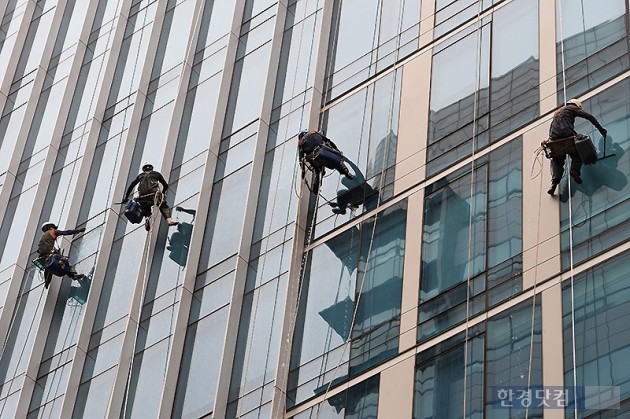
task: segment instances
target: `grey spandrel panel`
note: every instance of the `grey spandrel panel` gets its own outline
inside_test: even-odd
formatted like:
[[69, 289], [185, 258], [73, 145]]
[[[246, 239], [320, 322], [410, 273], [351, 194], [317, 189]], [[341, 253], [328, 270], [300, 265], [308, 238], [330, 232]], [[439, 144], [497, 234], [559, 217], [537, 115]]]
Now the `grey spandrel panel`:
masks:
[[134, 357], [130, 380], [130, 386], [128, 394], [128, 398], [123, 408], [125, 412], [125, 417], [138, 418], [159, 417], [159, 412], [164, 380], [166, 373], [168, 341], [163, 341], [158, 344], [139, 353]]
[[215, 402], [219, 371], [224, 343], [222, 339], [224, 335], [227, 324], [228, 306], [189, 326], [186, 335], [183, 354], [172, 413], [174, 417], [190, 418], [202, 417], [211, 413]]
[[216, 183], [213, 188], [209, 211], [209, 215], [201, 251], [199, 270], [203, 271], [236, 253], [239, 245], [243, 221], [245, 207], [243, 203], [246, 199], [249, 188], [251, 172], [251, 164]]
[[113, 368], [106, 371], [102, 374], [80, 384], [78, 389], [77, 396], [72, 415], [72, 419], [80, 419], [87, 416], [102, 417], [107, 417], [108, 404], [116, 375], [116, 369]]

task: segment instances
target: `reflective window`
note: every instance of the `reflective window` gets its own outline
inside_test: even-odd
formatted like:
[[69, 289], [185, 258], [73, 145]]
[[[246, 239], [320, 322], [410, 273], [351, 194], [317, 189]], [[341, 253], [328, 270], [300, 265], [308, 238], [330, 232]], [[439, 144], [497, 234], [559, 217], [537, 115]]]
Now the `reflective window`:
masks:
[[267, 283], [244, 295], [239, 326], [239, 331], [232, 372], [229, 395], [229, 401], [233, 404], [227, 410], [237, 410], [241, 416], [252, 408], [271, 401], [272, 391], [269, 391], [273, 384], [276, 372], [284, 310], [288, 275], [286, 274]]
[[330, 100], [368, 78], [390, 66], [405, 56], [417, 50], [417, 39], [419, 35], [420, 7], [420, 0], [380, 0], [367, 3], [361, 0], [336, 0], [334, 6], [329, 44], [330, 46], [326, 85], [326, 100]]
[[[583, 102], [583, 108], [595, 116], [608, 131], [605, 141], [594, 127], [586, 120], [576, 119], [576, 130], [591, 136], [601, 158], [606, 152], [606, 159], [600, 159], [595, 165], [582, 167], [582, 185], [571, 184], [571, 214], [569, 214], [569, 186], [564, 178], [560, 185], [561, 215], [560, 221], [561, 233], [562, 265], [565, 270], [570, 267], [571, 247], [573, 251], [573, 263], [579, 263], [627, 240], [630, 234], [625, 226], [630, 218], [630, 186], [627, 181], [630, 170], [630, 155], [626, 152], [630, 147], [630, 127], [628, 123], [630, 119], [630, 81], [627, 79]], [[572, 231], [568, 230], [572, 219]], [[570, 241], [571, 231], [573, 242]]]
[[501, 389], [509, 391], [511, 387], [538, 387], [542, 385], [542, 324], [540, 295], [536, 295], [535, 301], [525, 301], [470, 329], [467, 338], [464, 332], [427, 349], [416, 356], [416, 372], [414, 406], [414, 418], [462, 418], [464, 413], [464, 397], [466, 397], [466, 417], [481, 418], [542, 418], [542, 407], [533, 405], [528, 409], [520, 407], [504, 407], [496, 405], [495, 392]]
[[416, 359], [417, 364], [415, 378], [414, 409], [413, 419], [429, 419], [434, 418], [455, 419], [464, 417], [481, 418], [483, 412], [484, 336], [477, 330], [469, 332], [467, 345], [463, 342], [466, 337], [462, 334], [419, 354]]
[[208, 221], [202, 246], [199, 267], [199, 272], [202, 272], [232, 255], [237, 253], [240, 240], [245, 208], [243, 204], [246, 200], [250, 180], [251, 164], [216, 183], [213, 188], [209, 211]]
[[491, 318], [487, 322], [485, 358], [484, 363], [485, 418], [491, 419], [532, 418], [543, 418], [542, 406], [534, 403], [528, 410], [517, 404], [503, 409], [497, 401], [496, 391], [509, 386], [537, 388], [542, 385], [542, 332], [541, 301], [540, 294], [537, 294], [534, 302], [526, 301]]
[[[356, 213], [373, 210], [379, 202], [383, 202], [392, 197], [392, 187], [395, 171], [402, 72], [398, 70], [385, 76], [327, 110], [323, 115], [322, 128], [328, 138], [332, 140], [344, 154], [345, 163], [356, 178], [350, 181], [336, 171], [324, 178], [320, 192], [326, 199], [319, 199], [316, 234], [320, 235], [353, 218]], [[338, 206], [333, 213], [330, 203]], [[310, 175], [307, 179], [311, 183]]]
[[[620, 0], [610, 0], [606, 3], [606, 7], [601, 7], [601, 2], [594, 0], [585, 0], [575, 3], [569, 0], [560, 0], [557, 4], [557, 27], [556, 25], [558, 84], [558, 103], [562, 103], [566, 100], [579, 95], [620, 73], [630, 67], [630, 60], [628, 54], [628, 43], [627, 2]], [[565, 83], [567, 89], [565, 98], [564, 89]], [[563, 78], [563, 63], [565, 79]]]
[[330, 397], [324, 402], [318, 404], [318, 405], [292, 417], [292, 419], [311, 419], [315, 417], [336, 418], [378, 419], [378, 406], [380, 379], [380, 374], [367, 379], [364, 381], [349, 388], [349, 389]]
[[[322, 394], [331, 383], [336, 384], [396, 354], [398, 343], [404, 249], [406, 226], [406, 202], [402, 202], [378, 214], [376, 220], [372, 218], [338, 235], [312, 251], [305, 270], [294, 335], [288, 396], [289, 404], [297, 404], [317, 394]], [[350, 339], [350, 351], [343, 349]]]
[[489, 154], [489, 160], [484, 157], [475, 162], [474, 173], [467, 167], [431, 185], [426, 189], [423, 236], [419, 320], [419, 339], [423, 340], [464, 320], [466, 316], [467, 297], [471, 299], [471, 309], [473, 313], [481, 312], [487, 304], [492, 306], [520, 291], [521, 287], [522, 255], [522, 153], [520, 137]]
[[259, 48], [235, 63], [234, 70], [223, 131], [223, 136], [226, 137], [260, 117], [262, 103], [262, 97], [266, 83], [267, 71], [265, 67], [257, 64], [268, 61], [271, 48], [270, 42]]
[[[427, 173], [432, 175], [477, 151], [536, 118], [539, 112], [538, 107], [538, 13], [536, 5], [526, 0], [513, 0], [482, 20], [480, 24], [473, 24], [437, 45], [432, 67], [429, 124], [429, 146], [427, 152]], [[516, 49], [510, 41], [515, 39], [523, 40]]]
[[[573, 356], [575, 350], [577, 386], [588, 386], [585, 409], [578, 409], [578, 418], [585, 417], [599, 410], [611, 407], [609, 398], [606, 394], [588, 393], [588, 391], [608, 391], [613, 386], [620, 401], [630, 397], [630, 364], [626, 361], [630, 355], [630, 342], [625, 338], [630, 332], [630, 290], [628, 279], [630, 272], [628, 264], [628, 252], [625, 252], [595, 267], [575, 276], [573, 283], [573, 301], [571, 301], [571, 280], [564, 281], [563, 288], [564, 372], [565, 386], [573, 386], [574, 363]], [[574, 410], [572, 405], [567, 411], [567, 416], [573, 416]], [[576, 341], [571, 338], [574, 332]]]
[[192, 324], [188, 328], [185, 341], [172, 414], [175, 417], [202, 417], [206, 415], [211, 415], [214, 405], [223, 346], [224, 342], [216, 338], [225, 336], [225, 330], [227, 325], [228, 307], [226, 307]]

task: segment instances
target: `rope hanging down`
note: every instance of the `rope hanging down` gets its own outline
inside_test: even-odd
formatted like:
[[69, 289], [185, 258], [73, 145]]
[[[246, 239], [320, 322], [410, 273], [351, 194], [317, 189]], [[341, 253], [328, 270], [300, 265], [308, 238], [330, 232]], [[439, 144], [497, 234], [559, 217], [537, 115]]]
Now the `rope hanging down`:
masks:
[[[572, 346], [572, 357], [573, 387], [577, 389], [577, 374], [576, 351], [575, 328], [575, 315], [574, 292], [574, 265], [573, 242], [572, 197], [571, 182], [569, 179], [568, 184], [569, 200], [568, 198], [569, 208], [569, 233], [570, 267], [570, 281], [571, 303], [571, 324]], [[563, 18], [563, 11], [562, 4], [563, 0], [558, 0], [559, 8], [560, 34], [561, 54], [563, 93], [564, 104], [567, 102], [566, 69], [564, 43]], [[578, 418], [577, 401], [575, 398], [573, 401], [574, 407], [574, 417]], [[582, 7], [582, 15], [584, 15], [584, 11]]]

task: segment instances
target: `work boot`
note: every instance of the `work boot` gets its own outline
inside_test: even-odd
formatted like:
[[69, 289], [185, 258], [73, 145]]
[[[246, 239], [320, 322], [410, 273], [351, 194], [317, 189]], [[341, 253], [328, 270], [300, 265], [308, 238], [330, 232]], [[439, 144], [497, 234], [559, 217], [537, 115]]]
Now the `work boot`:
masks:
[[558, 185], [557, 183], [552, 183], [550, 187], [547, 192], [549, 195], [553, 196]]
[[341, 215], [345, 215], [346, 213], [346, 209], [342, 208], [333, 208], [331, 211], [336, 214]]
[[71, 278], [78, 281], [84, 278], [86, 276], [83, 274], [74, 273]]
[[582, 184], [582, 180], [579, 173], [575, 170], [571, 170], [570, 173], [570, 175], [577, 184]]
[[151, 225], [150, 220], [148, 217], [145, 221], [145, 229], [146, 231], [150, 231], [151, 229]]
[[168, 225], [170, 226], [174, 226], [178, 224], [179, 224], [179, 222], [171, 219], [172, 218], [168, 218], [167, 221]]

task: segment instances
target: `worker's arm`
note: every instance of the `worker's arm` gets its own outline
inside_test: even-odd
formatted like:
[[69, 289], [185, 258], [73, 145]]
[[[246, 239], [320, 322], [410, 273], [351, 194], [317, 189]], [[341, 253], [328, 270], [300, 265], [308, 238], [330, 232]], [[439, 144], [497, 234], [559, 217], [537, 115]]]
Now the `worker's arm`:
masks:
[[55, 230], [55, 234], [58, 236], [63, 235], [73, 235], [85, 232], [86, 229], [84, 228], [78, 228], [80, 229], [62, 230]]
[[123, 199], [123, 203], [127, 201], [129, 196], [132, 192], [136, 185], [140, 182], [141, 178], [142, 175], [138, 175], [131, 183], [127, 189], [127, 190]]
[[577, 109], [573, 112], [575, 112], [576, 116], [580, 117], [589, 121], [595, 126], [602, 135], [602, 136], [606, 137], [607, 133], [607, 132], [595, 117], [589, 113], [581, 109]]

